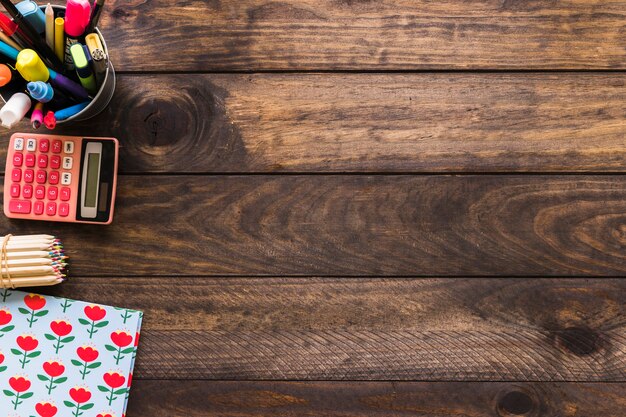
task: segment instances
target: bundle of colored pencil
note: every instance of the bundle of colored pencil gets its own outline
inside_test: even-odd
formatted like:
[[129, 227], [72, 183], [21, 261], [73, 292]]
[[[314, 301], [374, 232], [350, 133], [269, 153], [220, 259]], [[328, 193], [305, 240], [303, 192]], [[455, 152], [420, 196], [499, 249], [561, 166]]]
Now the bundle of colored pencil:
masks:
[[0, 239], [1, 250], [0, 255], [0, 288], [7, 288], [54, 285], [63, 282], [66, 278], [68, 263], [61, 241], [52, 235], [27, 235], [25, 236], [5, 236]]

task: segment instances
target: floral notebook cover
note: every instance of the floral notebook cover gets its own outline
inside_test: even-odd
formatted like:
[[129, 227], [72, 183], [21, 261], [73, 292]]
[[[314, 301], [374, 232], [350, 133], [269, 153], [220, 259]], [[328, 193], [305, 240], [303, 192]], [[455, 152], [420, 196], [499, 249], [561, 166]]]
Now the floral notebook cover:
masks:
[[20, 291], [0, 289], [0, 416], [17, 417], [122, 417], [126, 409], [143, 312], [54, 297], [25, 293]]

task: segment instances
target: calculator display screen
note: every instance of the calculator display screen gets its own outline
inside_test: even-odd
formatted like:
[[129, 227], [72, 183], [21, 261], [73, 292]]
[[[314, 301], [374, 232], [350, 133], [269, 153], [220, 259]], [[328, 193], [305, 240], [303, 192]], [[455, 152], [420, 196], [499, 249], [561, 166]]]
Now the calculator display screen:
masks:
[[84, 199], [84, 203], [85, 207], [96, 207], [98, 190], [99, 175], [100, 157], [100, 153], [88, 153], [88, 159], [87, 174], [85, 195]]

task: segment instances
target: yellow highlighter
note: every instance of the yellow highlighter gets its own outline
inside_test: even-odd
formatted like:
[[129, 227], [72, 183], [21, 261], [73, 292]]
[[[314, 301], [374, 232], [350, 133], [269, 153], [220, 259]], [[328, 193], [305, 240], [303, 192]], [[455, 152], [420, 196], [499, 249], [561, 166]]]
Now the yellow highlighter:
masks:
[[70, 53], [73, 60], [76, 72], [82, 85], [89, 93], [94, 94], [97, 92], [97, 87], [95, 79], [90, 66], [90, 60], [87, 56], [85, 50], [86, 49], [81, 43], [76, 43], [70, 47]]
[[65, 46], [64, 18], [59, 17], [54, 20], [54, 51], [57, 56], [61, 62], [64, 62]]

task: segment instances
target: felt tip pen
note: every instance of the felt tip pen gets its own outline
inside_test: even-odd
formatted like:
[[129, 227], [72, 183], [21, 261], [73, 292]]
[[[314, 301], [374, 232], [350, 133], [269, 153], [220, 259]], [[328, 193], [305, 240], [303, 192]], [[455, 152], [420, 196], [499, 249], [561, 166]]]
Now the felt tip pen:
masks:
[[43, 106], [44, 106], [42, 102], [38, 102], [35, 106], [33, 111], [31, 115], [31, 120], [32, 126], [34, 129], [38, 129], [43, 123]]
[[67, 0], [65, 13], [65, 31], [66, 37], [65, 64], [68, 69], [75, 69], [70, 50], [71, 46], [79, 42], [79, 38], [84, 35], [86, 27], [88, 26], [91, 13], [91, 6], [88, 0]]
[[23, 49], [22, 46], [17, 43], [12, 39], [4, 33], [5, 32], [0, 30], [0, 40], [6, 43], [16, 49], [21, 50]]
[[[0, 28], [4, 33], [6, 35], [13, 38], [23, 48], [28, 46], [28, 42], [24, 35], [17, 29], [19, 29], [16, 23], [3, 13], [0, 13]], [[19, 47], [15, 49], [20, 49]]]
[[49, 47], [54, 51], [55, 38], [54, 33], [55, 25], [54, 21], [55, 19], [54, 15], [54, 11], [50, 3], [48, 3], [45, 9], [45, 28], [46, 42]]
[[60, 61], [35, 29], [26, 19], [12, 2], [11, 0], [0, 0], [0, 2], [11, 16], [13, 20], [35, 48], [40, 51], [45, 58], [50, 63], [52, 67], [57, 68], [61, 71], [65, 70], [61, 61]]
[[54, 114], [57, 122], [65, 120], [77, 114], [89, 105], [92, 101], [86, 101], [81, 103], [80, 103], [67, 108], [62, 109], [55, 112]]
[[54, 91], [53, 87], [49, 84], [45, 82], [41, 81], [35, 81], [27, 83], [27, 89], [31, 97], [36, 100], [42, 103], [46, 103], [50, 101], [54, 98]]
[[65, 41], [64, 22], [64, 18], [60, 17], [57, 17], [54, 22], [54, 51], [58, 58], [63, 62], [65, 58], [64, 59], [65, 53]]
[[48, 111], [44, 117], [43, 120], [44, 125], [50, 130], [54, 129], [56, 125], [56, 120], [55, 113], [51, 111]]
[[100, 17], [105, 1], [106, 0], [96, 0], [92, 11], [91, 16], [90, 22], [87, 28], [87, 32], [93, 32], [97, 26]]
[[84, 48], [82, 44], [78, 43], [71, 46], [70, 50], [77, 74], [82, 85], [89, 93], [94, 94], [97, 92], [96, 82]]

